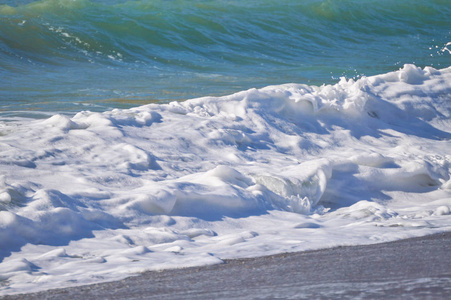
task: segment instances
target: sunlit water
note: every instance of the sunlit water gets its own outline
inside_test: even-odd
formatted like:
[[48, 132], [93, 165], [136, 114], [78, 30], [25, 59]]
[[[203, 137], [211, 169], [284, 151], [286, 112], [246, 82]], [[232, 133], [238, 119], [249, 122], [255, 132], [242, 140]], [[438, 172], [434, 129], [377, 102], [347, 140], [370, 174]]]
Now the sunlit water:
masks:
[[82, 110], [101, 111], [117, 107], [124, 108], [155, 102], [182, 100], [209, 95], [225, 95], [247, 89], [292, 82], [318, 85], [337, 82], [339, 77], [356, 78], [363, 75], [374, 75], [396, 70], [406, 63], [412, 63], [420, 67], [429, 66], [440, 68], [449, 66], [451, 60], [444, 46], [451, 41], [451, 6], [448, 1], [353, 1], [321, 1], [317, 0], [297, 1], [131, 1], [73, 0], [7, 1], [0, 8], [0, 116], [27, 115], [36, 116], [35, 111], [74, 113]]

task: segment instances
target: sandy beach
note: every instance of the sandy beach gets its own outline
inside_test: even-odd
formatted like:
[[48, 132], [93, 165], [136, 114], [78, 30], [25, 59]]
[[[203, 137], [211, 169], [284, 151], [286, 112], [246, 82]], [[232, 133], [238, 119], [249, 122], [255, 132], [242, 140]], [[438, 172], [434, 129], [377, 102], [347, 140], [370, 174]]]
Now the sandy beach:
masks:
[[30, 294], [4, 296], [2, 299], [222, 299], [327, 299], [335, 298], [346, 299], [372, 298], [397, 299], [448, 299], [451, 295], [451, 232], [447, 232], [419, 238], [415, 238], [386, 243], [364, 246], [342, 247], [306, 252], [283, 254], [257, 258], [229, 260], [223, 264], [204, 267], [179, 269], [145, 273], [119, 281], [53, 290]]

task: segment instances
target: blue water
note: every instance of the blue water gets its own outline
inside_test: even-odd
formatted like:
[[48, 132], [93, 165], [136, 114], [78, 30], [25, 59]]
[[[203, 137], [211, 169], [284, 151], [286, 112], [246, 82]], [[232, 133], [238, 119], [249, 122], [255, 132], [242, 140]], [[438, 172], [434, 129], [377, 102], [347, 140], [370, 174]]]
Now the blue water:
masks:
[[209, 95], [223, 95], [251, 88], [291, 82], [318, 85], [336, 82], [341, 76], [352, 77], [375, 75], [399, 69], [404, 63], [441, 68], [451, 66], [451, 56], [444, 46], [451, 41], [451, 0], [398, 0], [345, 0], [339, 1], [303, 0], [256, 1], [252, 0], [175, 1], [151, 0], [147, 1], [67, 0], [20, 1], [5, 0], [0, 7], [0, 117], [26, 116], [39, 117], [46, 112], [74, 113], [83, 110], [102, 111], [114, 108], [125, 108], [153, 102], [165, 102]]

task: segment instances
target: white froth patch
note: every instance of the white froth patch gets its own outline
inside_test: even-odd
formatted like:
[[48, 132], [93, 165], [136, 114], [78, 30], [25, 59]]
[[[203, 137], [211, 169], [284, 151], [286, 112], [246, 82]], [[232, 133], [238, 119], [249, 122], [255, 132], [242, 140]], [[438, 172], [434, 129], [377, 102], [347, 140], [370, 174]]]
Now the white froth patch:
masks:
[[249, 257], [343, 245], [366, 244], [428, 234], [451, 229], [451, 154], [451, 68], [439, 70], [406, 65], [399, 71], [356, 80], [342, 79], [338, 84], [319, 87], [291, 84], [254, 89], [223, 97], [208, 97], [161, 105], [153, 104], [126, 110], [115, 110], [103, 113], [81, 112], [71, 118], [57, 114], [46, 120], [35, 120], [6, 129], [0, 139], [0, 294], [10, 294], [117, 279], [143, 271], [220, 263], [227, 258]]

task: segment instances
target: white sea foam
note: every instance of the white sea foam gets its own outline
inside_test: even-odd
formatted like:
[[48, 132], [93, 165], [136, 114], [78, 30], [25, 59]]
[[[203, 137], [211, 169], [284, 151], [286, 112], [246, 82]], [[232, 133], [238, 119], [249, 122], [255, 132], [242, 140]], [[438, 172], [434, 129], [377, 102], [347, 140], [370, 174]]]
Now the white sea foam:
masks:
[[225, 258], [247, 257], [344, 245], [365, 244], [423, 235], [451, 229], [451, 154], [451, 68], [437, 70], [406, 65], [399, 71], [354, 81], [342, 79], [338, 84], [319, 87], [291, 84], [254, 89], [223, 97], [208, 97], [160, 105], [152, 104], [127, 110], [115, 110], [103, 113], [81, 112], [71, 118], [57, 114], [46, 120], [2, 124], [0, 142], [0, 294], [7, 294], [118, 279], [143, 271], [220, 263]]

